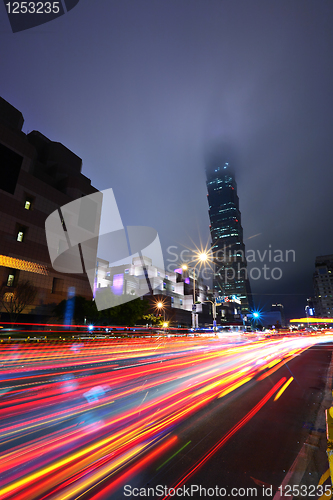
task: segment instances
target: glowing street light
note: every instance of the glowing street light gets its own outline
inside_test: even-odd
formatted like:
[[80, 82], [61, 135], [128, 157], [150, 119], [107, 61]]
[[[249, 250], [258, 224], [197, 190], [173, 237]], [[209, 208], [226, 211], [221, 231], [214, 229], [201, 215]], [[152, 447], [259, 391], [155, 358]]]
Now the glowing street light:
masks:
[[158, 302], [156, 303], [156, 307], [159, 311], [163, 310], [164, 318], [164, 324], [165, 322], [165, 310], [164, 303], [160, 301], [161, 302]]
[[198, 257], [199, 259], [199, 261], [204, 262], [206, 262], [208, 259], [208, 254], [204, 252], [202, 253], [200, 253]]
[[205, 251], [199, 251], [195, 253], [194, 265], [190, 267], [186, 264], [183, 264], [181, 267], [183, 271], [185, 271], [191, 269], [193, 272], [193, 298], [192, 321], [192, 328], [196, 328], [196, 313], [195, 309], [197, 301], [196, 300], [196, 268], [199, 264], [200, 267], [203, 263], [210, 262], [212, 256], [211, 252]]
[[254, 310], [253, 312], [252, 310], [252, 315], [253, 323], [252, 327], [255, 328], [257, 327], [262, 315], [260, 311], [256, 310]]

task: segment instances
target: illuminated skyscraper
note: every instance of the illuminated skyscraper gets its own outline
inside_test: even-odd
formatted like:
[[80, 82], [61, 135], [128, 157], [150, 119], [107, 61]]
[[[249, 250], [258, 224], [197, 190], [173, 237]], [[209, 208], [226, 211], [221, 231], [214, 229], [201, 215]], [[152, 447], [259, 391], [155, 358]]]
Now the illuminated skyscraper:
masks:
[[245, 247], [243, 241], [243, 231], [241, 223], [241, 214], [239, 208], [239, 199], [237, 193], [237, 185], [232, 171], [228, 161], [216, 162], [206, 168], [211, 238], [215, 264], [214, 289], [221, 296], [234, 296], [241, 300], [243, 314], [252, 309], [250, 285], [247, 274], [247, 264], [245, 256]]

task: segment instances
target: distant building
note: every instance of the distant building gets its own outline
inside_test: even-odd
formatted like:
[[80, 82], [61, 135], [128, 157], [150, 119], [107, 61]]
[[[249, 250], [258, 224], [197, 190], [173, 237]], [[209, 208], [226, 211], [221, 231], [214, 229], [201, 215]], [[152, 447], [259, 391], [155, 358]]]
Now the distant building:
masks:
[[315, 271], [313, 277], [313, 282], [315, 294], [314, 302], [314, 306], [316, 314], [316, 317], [323, 318], [333, 318], [333, 254], [330, 255], [318, 256], [315, 261]]
[[285, 314], [283, 305], [279, 303], [275, 304], [272, 304], [271, 308], [271, 312], [276, 313], [276, 318], [275, 323], [274, 321], [276, 327], [285, 327], [286, 325]]
[[214, 257], [215, 270], [213, 287], [217, 295], [228, 296], [235, 296], [241, 300], [242, 313], [247, 314], [252, 308], [252, 304], [250, 284], [247, 273], [247, 264], [245, 256], [245, 246], [243, 242], [243, 229], [241, 223], [241, 214], [239, 208], [239, 199], [237, 193], [237, 186], [234, 175], [228, 162], [215, 162], [206, 168], [208, 196], [211, 240]]
[[[60, 143], [51, 141], [39, 132], [34, 131], [26, 135], [22, 130], [24, 120], [21, 112], [0, 97], [0, 251], [0, 283], [6, 282], [9, 292], [18, 282], [28, 280], [38, 287], [38, 294], [34, 303], [23, 312], [38, 316], [51, 314], [54, 305], [67, 298], [68, 290], [90, 299], [92, 295], [86, 275], [81, 274], [62, 274], [53, 270], [50, 263], [45, 233], [45, 219], [54, 211], [73, 200], [97, 191], [91, 184], [90, 180], [81, 173], [82, 161], [79, 157]], [[7, 316], [2, 313], [2, 320]]]
[[223, 326], [245, 326], [245, 317], [243, 323], [243, 318], [241, 312], [241, 300], [234, 296], [225, 296], [223, 297], [219, 297], [220, 302], [216, 305], [217, 317], [217, 325], [221, 324]]

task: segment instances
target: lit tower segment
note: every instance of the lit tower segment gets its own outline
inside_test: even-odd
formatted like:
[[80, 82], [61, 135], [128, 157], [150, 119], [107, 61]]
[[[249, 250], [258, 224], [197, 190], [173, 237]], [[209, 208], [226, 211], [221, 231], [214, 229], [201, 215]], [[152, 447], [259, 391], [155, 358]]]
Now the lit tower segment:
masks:
[[241, 224], [241, 214], [239, 208], [239, 199], [237, 193], [237, 185], [230, 166], [228, 162], [221, 162], [206, 169], [210, 224], [210, 228], [215, 267], [214, 289], [219, 295], [230, 296], [234, 295], [241, 300], [242, 308], [242, 312], [245, 313], [251, 308], [251, 295], [250, 284], [247, 275], [247, 264], [245, 256], [245, 247], [243, 241], [243, 230]]

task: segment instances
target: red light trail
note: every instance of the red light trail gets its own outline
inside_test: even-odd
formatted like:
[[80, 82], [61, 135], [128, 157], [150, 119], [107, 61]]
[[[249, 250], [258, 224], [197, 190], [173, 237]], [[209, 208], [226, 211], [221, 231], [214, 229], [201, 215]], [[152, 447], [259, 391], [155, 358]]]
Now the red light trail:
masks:
[[[0, 496], [4, 499], [26, 500], [43, 499], [53, 500], [78, 499], [87, 492], [95, 500], [106, 498], [130, 478], [136, 475], [148, 464], [160, 458], [162, 463], [174, 455], [181, 446], [176, 435], [177, 427], [191, 415], [253, 379], [259, 381], [277, 370], [286, 362], [318, 342], [328, 340], [328, 335], [269, 339], [250, 343], [232, 344], [216, 338], [173, 338], [89, 341], [34, 344], [1, 344], [0, 349], [1, 360], [0, 417], [1, 438], [0, 443]], [[265, 403], [280, 390], [280, 396], [292, 381], [282, 377], [280, 382], [205, 455], [199, 459], [179, 484], [192, 474], [261, 409]]]

